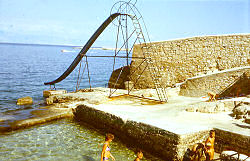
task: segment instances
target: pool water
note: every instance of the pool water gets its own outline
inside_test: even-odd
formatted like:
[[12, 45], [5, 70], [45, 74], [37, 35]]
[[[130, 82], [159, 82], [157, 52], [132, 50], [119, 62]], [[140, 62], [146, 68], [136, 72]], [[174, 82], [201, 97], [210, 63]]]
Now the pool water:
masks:
[[[22, 130], [19, 130], [8, 134], [0, 135], [0, 160], [4, 161], [15, 160], [19, 161], [36, 160], [43, 160], [45, 161], [52, 160], [59, 161], [57, 160], [78, 161], [95, 161], [100, 160], [101, 152], [104, 141], [104, 135], [100, 134], [96, 129], [80, 124], [71, 119], [65, 119], [37, 126]], [[123, 144], [116, 138], [110, 143], [111, 151], [112, 155], [116, 158], [117, 161], [133, 161], [136, 157], [135, 152]], [[145, 154], [148, 156], [143, 158], [144, 161], [151, 161], [160, 160], [160, 159], [153, 157], [148, 154]]]

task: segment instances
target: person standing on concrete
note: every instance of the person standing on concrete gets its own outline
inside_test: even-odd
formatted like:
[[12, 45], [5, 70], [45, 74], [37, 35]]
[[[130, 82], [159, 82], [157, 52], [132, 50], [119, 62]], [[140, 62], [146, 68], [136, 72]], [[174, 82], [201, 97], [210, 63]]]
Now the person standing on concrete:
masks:
[[209, 136], [205, 143], [205, 147], [206, 151], [205, 153], [206, 155], [206, 159], [207, 161], [212, 160], [213, 160], [214, 156], [214, 146], [215, 136], [215, 132], [214, 130], [210, 130]]
[[110, 151], [111, 151], [110, 146], [110, 142], [114, 139], [114, 135], [109, 133], [107, 135], [106, 133], [105, 143], [104, 143], [101, 155], [101, 161], [109, 161], [110, 156], [112, 159], [112, 160], [116, 160], [115, 159], [112, 155]]

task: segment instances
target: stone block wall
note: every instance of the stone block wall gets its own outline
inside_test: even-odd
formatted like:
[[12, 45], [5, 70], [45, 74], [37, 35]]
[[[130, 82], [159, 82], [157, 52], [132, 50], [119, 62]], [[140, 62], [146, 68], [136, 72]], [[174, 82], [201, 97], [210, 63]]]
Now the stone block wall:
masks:
[[[185, 96], [196, 97], [207, 96], [207, 92], [211, 92], [225, 96], [229, 96], [231, 94], [230, 93], [223, 95], [222, 91], [232, 88], [230, 92], [234, 92], [235, 96], [237, 92], [240, 88], [240, 93], [250, 94], [250, 87], [249, 83], [250, 73], [250, 66], [246, 67], [238, 68], [231, 70], [223, 71], [208, 75], [201, 77], [196, 77], [188, 79], [180, 86], [180, 93], [178, 94]], [[243, 75], [244, 72], [244, 77], [241, 78], [244, 80], [239, 80], [239, 77]]]
[[[209, 36], [195, 37], [176, 40], [172, 40], [159, 42], [153, 42], [149, 44], [158, 53], [151, 56], [155, 62], [154, 64], [158, 66], [161, 72], [161, 79], [165, 86], [172, 86], [176, 84], [184, 81], [188, 78], [217, 71], [238, 67], [249, 66], [250, 64], [250, 34], [237, 34], [233, 35], [227, 35]], [[145, 72], [142, 73], [147, 63], [143, 63], [141, 59], [132, 59], [130, 69], [130, 73], [134, 73], [136, 74], [130, 75], [130, 79], [135, 82], [138, 75], [142, 74], [142, 75], [135, 88], [152, 88], [153, 86], [152, 80], [150, 78], [149, 70], [146, 68]], [[133, 51], [133, 57], [142, 57], [143, 55], [140, 45], [135, 45]], [[142, 63], [142, 65], [140, 66], [138, 65]]]
[[182, 160], [187, 152], [187, 149], [192, 147], [196, 143], [200, 142], [204, 142], [207, 137], [209, 133], [209, 130], [183, 135], [176, 134], [157, 127], [146, 124], [140, 122], [136, 122], [131, 120], [124, 120], [119, 117], [93, 108], [85, 105], [81, 105], [76, 108], [74, 113], [75, 117], [78, 121], [86, 123], [91, 125], [103, 132], [111, 132], [117, 137], [125, 143], [137, 148], [141, 149], [150, 153], [165, 160]]
[[219, 129], [215, 129], [216, 134], [215, 143], [215, 151], [220, 153], [223, 151], [228, 150], [232, 150], [249, 156], [250, 154], [250, 148], [249, 150], [250, 144], [250, 136], [248, 135], [242, 135], [228, 131], [223, 130]]
[[[181, 160], [185, 160], [188, 153], [188, 149], [192, 149], [192, 146], [197, 143], [204, 143], [208, 137], [210, 129], [202, 131], [192, 133], [184, 134], [177, 134], [173, 132], [167, 131], [163, 129], [143, 123], [130, 120], [124, 120], [118, 116], [98, 110], [94, 108], [84, 105], [79, 105], [74, 112], [75, 119], [81, 122], [89, 124], [96, 128], [105, 133], [110, 132], [112, 133], [122, 141], [127, 144], [135, 148], [138, 148], [148, 152], [165, 160], [173, 160], [177, 161]], [[250, 153], [249, 149], [250, 145], [250, 136], [246, 135], [242, 135], [221, 129], [215, 128], [216, 133], [215, 142], [215, 151], [220, 153], [224, 150], [232, 150], [236, 151], [240, 153], [249, 155]]]
[[103, 132], [110, 132], [123, 141], [127, 144], [136, 145], [136, 149], [137, 148], [141, 149], [164, 159], [169, 160], [167, 159], [174, 160], [180, 160], [180, 156], [178, 156], [177, 149], [178, 142], [179, 138], [179, 135], [145, 124], [133, 121], [128, 120], [126, 121], [119, 117], [84, 105], [79, 105], [74, 113], [76, 119], [81, 122], [87, 123], [93, 126]]

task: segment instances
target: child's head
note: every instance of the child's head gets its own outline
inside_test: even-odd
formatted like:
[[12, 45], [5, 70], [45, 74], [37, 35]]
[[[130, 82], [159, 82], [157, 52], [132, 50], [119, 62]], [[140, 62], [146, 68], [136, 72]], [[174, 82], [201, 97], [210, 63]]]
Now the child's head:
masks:
[[114, 135], [110, 133], [107, 133], [105, 139], [107, 141], [112, 141], [114, 139]]
[[141, 150], [140, 149], [137, 153], [137, 157], [140, 159], [144, 158], [143, 157], [143, 154]]
[[210, 134], [209, 132], [210, 137], [215, 137], [215, 130], [210, 130]]

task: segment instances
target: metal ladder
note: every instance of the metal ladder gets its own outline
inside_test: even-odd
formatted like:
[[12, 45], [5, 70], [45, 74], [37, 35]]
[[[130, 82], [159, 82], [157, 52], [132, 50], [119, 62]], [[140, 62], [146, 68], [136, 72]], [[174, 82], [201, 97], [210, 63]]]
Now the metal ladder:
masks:
[[167, 94], [166, 90], [161, 82], [161, 73], [159, 69], [156, 65], [156, 61], [150, 57], [154, 54], [159, 55], [156, 50], [155, 47], [156, 46], [149, 46], [146, 42], [146, 40], [143, 34], [141, 26], [137, 17], [129, 15], [132, 20], [135, 30], [137, 36], [137, 40], [138, 40], [145, 59], [151, 76], [153, 82], [159, 99], [162, 102], [166, 102], [168, 101]]

